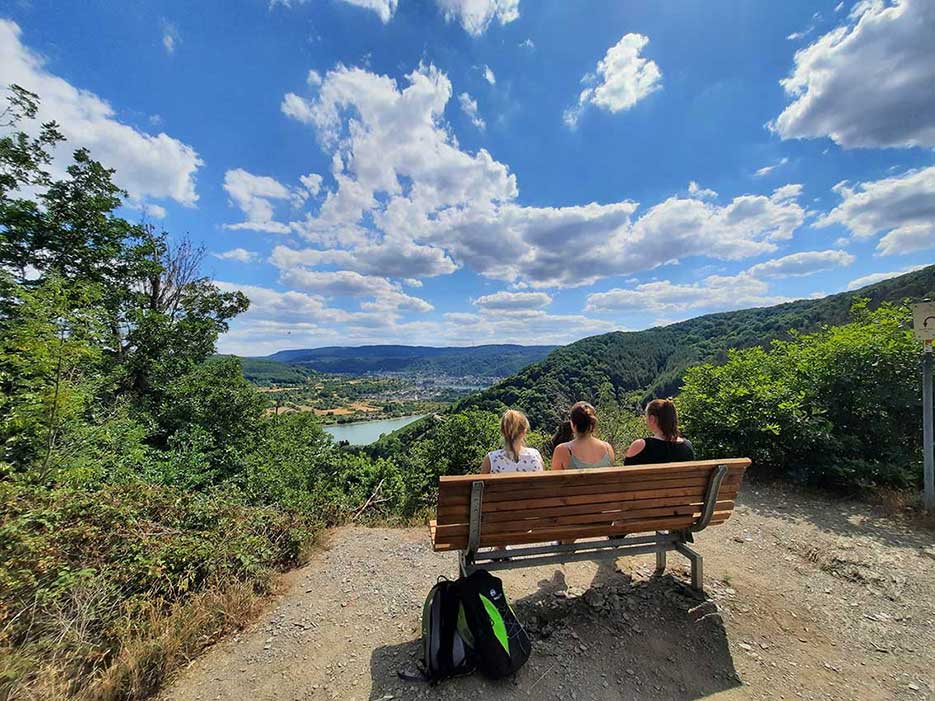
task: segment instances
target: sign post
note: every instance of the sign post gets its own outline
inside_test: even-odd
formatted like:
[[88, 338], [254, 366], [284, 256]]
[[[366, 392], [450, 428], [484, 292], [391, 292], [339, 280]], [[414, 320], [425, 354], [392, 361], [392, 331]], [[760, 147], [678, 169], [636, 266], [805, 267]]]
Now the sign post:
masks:
[[924, 302], [912, 305], [914, 334], [923, 344], [922, 372], [923, 376], [923, 389], [922, 393], [923, 411], [923, 453], [924, 475], [924, 506], [927, 511], [935, 512], [935, 465], [933, 429], [933, 343], [935, 339], [935, 302]]

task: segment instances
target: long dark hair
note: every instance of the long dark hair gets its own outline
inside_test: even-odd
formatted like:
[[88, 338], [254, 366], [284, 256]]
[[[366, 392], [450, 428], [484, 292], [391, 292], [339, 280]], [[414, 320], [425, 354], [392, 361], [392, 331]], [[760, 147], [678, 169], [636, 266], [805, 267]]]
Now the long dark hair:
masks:
[[680, 435], [676, 407], [671, 398], [665, 399], [656, 399], [651, 401], [646, 408], [646, 415], [654, 417], [660, 430], [667, 441], [674, 441], [678, 439]]
[[571, 423], [568, 419], [557, 426], [555, 431], [549, 443], [549, 449], [550, 453], [554, 453], [555, 448], [559, 445], [573, 439], [574, 435]]

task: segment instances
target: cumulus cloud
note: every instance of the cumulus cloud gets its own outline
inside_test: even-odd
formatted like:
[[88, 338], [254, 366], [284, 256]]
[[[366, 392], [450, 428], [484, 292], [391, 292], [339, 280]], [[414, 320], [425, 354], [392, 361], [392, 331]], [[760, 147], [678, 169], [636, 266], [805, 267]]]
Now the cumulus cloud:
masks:
[[[299, 254], [281, 250], [275, 255], [282, 270], [300, 265], [310, 269], [324, 266], [400, 278], [444, 274], [463, 264], [488, 277], [534, 287], [587, 285], [606, 276], [639, 272], [693, 254], [732, 260], [770, 252], [802, 223], [805, 213], [797, 201], [802, 187], [793, 183], [777, 189], [770, 195], [743, 195], [723, 204], [717, 202], [717, 193], [692, 183], [687, 197], [672, 197], [635, 216], [640, 204], [630, 201], [551, 207], [520, 206], [515, 175], [483, 149], [471, 154], [460, 147], [442, 117], [452, 94], [450, 80], [434, 66], [421, 66], [407, 76], [405, 85], [368, 71], [339, 65], [325, 75], [314, 99], [288, 93], [283, 100], [284, 113], [315, 128], [321, 146], [332, 158], [333, 186], [324, 188], [320, 207], [289, 226], [312, 246]], [[568, 245], [573, 245], [577, 254], [568, 256]]]
[[794, 70], [780, 83], [793, 100], [770, 126], [783, 138], [809, 138], [828, 137], [844, 148], [935, 147], [935, 92], [932, 88], [932, 76], [935, 71], [935, 4], [928, 0], [896, 0], [891, 3], [882, 1], [862, 2], [854, 7], [847, 23], [820, 37], [812, 44], [796, 53]]
[[515, 292], [501, 291], [496, 293], [483, 296], [473, 300], [474, 305], [486, 310], [515, 311], [520, 311], [541, 309], [550, 305], [553, 297], [543, 292]]
[[618, 312], [625, 311], [663, 313], [675, 313], [701, 309], [708, 311], [723, 311], [748, 307], [766, 306], [788, 301], [785, 297], [770, 295], [768, 283], [744, 272], [733, 276], [712, 275], [697, 283], [679, 284], [664, 280], [644, 283], [630, 289], [615, 288], [605, 292], [590, 294], [587, 299], [586, 311], [599, 312]]
[[585, 310], [593, 312], [612, 312], [629, 311], [658, 313], [680, 313], [692, 310], [720, 311], [777, 304], [791, 300], [787, 297], [771, 294], [768, 279], [806, 276], [838, 267], [847, 267], [855, 261], [854, 256], [841, 250], [801, 252], [763, 262], [732, 276], [711, 275], [696, 283], [678, 284], [666, 280], [644, 283], [628, 289], [616, 288], [588, 296]]
[[235, 248], [227, 251], [212, 253], [213, 256], [222, 260], [231, 260], [243, 263], [250, 263], [255, 262], [258, 258], [258, 254], [243, 248]]
[[909, 273], [923, 268], [928, 266], [922, 264], [908, 267], [897, 271], [873, 273], [852, 280], [848, 283], [847, 290], [853, 290], [858, 289], [862, 287], [874, 284], [881, 281]]
[[840, 267], [850, 266], [856, 259], [855, 255], [839, 250], [826, 250], [824, 251], [815, 251], [801, 252], [770, 260], [750, 267], [747, 272], [757, 278], [781, 278], [806, 276]]
[[852, 186], [846, 182], [839, 183], [833, 188], [843, 201], [815, 223], [818, 227], [840, 224], [848, 228], [856, 238], [866, 239], [884, 233], [876, 248], [883, 255], [903, 254], [935, 247], [935, 165], [875, 181], [861, 182]]
[[223, 225], [227, 229], [242, 229], [260, 231], [271, 233], [287, 233], [291, 230], [288, 225], [274, 220], [273, 200], [294, 200], [295, 193], [272, 177], [255, 175], [239, 168], [226, 171], [223, 187], [233, 202], [244, 214], [246, 218], [244, 222]]
[[436, 0], [437, 5], [443, 13], [446, 21], [457, 21], [472, 36], [481, 36], [495, 19], [501, 26], [516, 20], [519, 16], [519, 0]]
[[464, 92], [459, 95], [459, 103], [463, 112], [471, 121], [474, 126], [481, 130], [486, 128], [485, 120], [478, 114], [478, 106], [476, 100], [472, 99], [468, 93]]
[[198, 199], [195, 187], [196, 171], [204, 163], [192, 147], [164, 133], [150, 135], [119, 121], [112, 106], [96, 94], [76, 87], [47, 70], [45, 59], [25, 46], [21, 41], [22, 31], [15, 22], [0, 19], [0, 85], [6, 86], [14, 83], [40, 95], [42, 101], [37, 122], [56, 120], [68, 141], [57, 150], [55, 168], [61, 174], [75, 147], [87, 147], [94, 158], [116, 171], [115, 182], [139, 202], [149, 198], [169, 199], [186, 206], [194, 206]]
[[649, 41], [648, 37], [640, 34], [630, 33], [623, 36], [617, 44], [608, 49], [603, 59], [598, 62], [594, 74], [587, 74], [582, 80], [587, 86], [579, 94], [577, 104], [564, 112], [563, 119], [570, 128], [575, 127], [584, 109], [590, 104], [613, 113], [630, 109], [639, 101], [662, 87], [662, 73], [655, 62], [639, 55]]

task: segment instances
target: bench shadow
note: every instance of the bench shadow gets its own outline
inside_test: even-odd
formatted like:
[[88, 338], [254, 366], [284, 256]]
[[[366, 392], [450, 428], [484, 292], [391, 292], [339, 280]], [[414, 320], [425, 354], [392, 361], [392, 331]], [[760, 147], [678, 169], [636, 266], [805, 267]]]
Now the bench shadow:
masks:
[[543, 568], [535, 573], [553, 570], [539, 581], [535, 593], [512, 602], [515, 611], [528, 630], [534, 646], [529, 662], [511, 679], [492, 682], [478, 674], [450, 680], [436, 687], [398, 679], [398, 669], [414, 671], [421, 652], [421, 640], [376, 648], [371, 655], [372, 701], [389, 698], [408, 698], [427, 690], [428, 697], [504, 699], [537, 696], [588, 699], [649, 698], [668, 699], [698, 699], [741, 685], [732, 659], [724, 625], [714, 601], [691, 590], [684, 578], [669, 573], [642, 578], [616, 571], [613, 560], [603, 561], [587, 591], [568, 589], [562, 569]]

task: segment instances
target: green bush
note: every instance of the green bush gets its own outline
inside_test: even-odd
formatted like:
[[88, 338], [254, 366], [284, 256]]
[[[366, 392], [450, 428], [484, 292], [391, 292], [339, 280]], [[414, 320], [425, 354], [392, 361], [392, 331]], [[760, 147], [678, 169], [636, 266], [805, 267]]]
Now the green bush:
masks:
[[724, 366], [704, 365], [689, 369], [679, 400], [684, 428], [703, 457], [748, 456], [757, 464], [806, 481], [854, 489], [878, 485], [906, 486], [918, 482], [921, 439], [919, 425], [919, 347], [907, 329], [908, 308], [886, 304], [872, 312], [860, 302], [852, 310], [852, 322], [839, 326], [827, 327], [811, 334], [793, 334], [792, 341], [774, 341], [768, 350], [756, 348], [731, 352]]
[[301, 549], [319, 528], [317, 520], [288, 509], [244, 506], [243, 495], [232, 489], [199, 493], [135, 481], [94, 490], [65, 487], [53, 488], [9, 482], [0, 484], [0, 658], [0, 698], [14, 686], [53, 672], [81, 687], [110, 665], [122, 648], [122, 633], [155, 613], [166, 613], [194, 594], [243, 582], [262, 594], [273, 572], [296, 563]]

